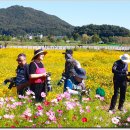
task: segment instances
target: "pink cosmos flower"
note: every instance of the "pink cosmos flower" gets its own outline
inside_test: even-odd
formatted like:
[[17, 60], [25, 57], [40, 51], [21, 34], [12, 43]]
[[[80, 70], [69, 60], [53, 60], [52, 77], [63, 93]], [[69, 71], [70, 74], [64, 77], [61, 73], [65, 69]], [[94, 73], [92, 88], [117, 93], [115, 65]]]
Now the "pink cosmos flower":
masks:
[[46, 114], [51, 121], [56, 121], [55, 112], [51, 111], [53, 110], [51, 109], [47, 112], [46, 113]]
[[54, 99], [50, 102], [53, 103], [58, 104], [58, 103], [57, 99]]
[[17, 128], [14, 126], [14, 125], [10, 127], [12, 128]]
[[64, 96], [68, 101], [70, 99], [71, 95], [69, 92], [64, 92]]
[[46, 114], [51, 121], [56, 121], [55, 112], [52, 111], [52, 110], [48, 110], [50, 111], [46, 112]]
[[28, 107], [21, 116], [22, 117], [28, 120], [30, 120], [31, 115], [32, 117], [31, 111], [30, 107], [29, 109]]
[[4, 114], [4, 118], [9, 119], [14, 119], [15, 116], [14, 115], [10, 115], [6, 114], [5, 116]]
[[7, 114], [6, 113], [3, 117], [7, 119], [9, 119], [9, 115]]
[[26, 91], [26, 95], [29, 95], [27, 96], [31, 95], [35, 95], [35, 93], [33, 91], [29, 90], [28, 90]]
[[91, 106], [86, 106], [86, 110], [89, 114], [91, 112], [90, 107]]
[[46, 121], [45, 124], [51, 124], [50, 121]]
[[44, 101], [44, 105], [47, 106], [51, 105], [50, 104], [50, 102], [46, 101]]
[[41, 93], [41, 97], [44, 97], [42, 98], [46, 97], [46, 93], [42, 92]]
[[104, 97], [100, 97], [100, 100], [103, 101], [106, 99]]
[[61, 110], [57, 110], [58, 113], [61, 114], [64, 112]]
[[11, 107], [12, 109], [16, 109], [16, 105], [14, 104], [12, 104]]
[[58, 128], [62, 128], [62, 125], [60, 124], [58, 124]]
[[28, 100], [29, 103], [33, 102], [31, 101], [33, 100]]
[[24, 96], [20, 95], [17, 96], [21, 99], [24, 99]]
[[86, 106], [86, 110], [90, 109], [90, 106]]
[[127, 122], [130, 122], [130, 117], [128, 117], [127, 120]]
[[10, 101], [15, 102], [15, 99], [12, 97], [10, 97]]
[[16, 103], [12, 103], [17, 106], [22, 106], [24, 104], [21, 102], [14, 102]]
[[84, 111], [81, 107], [80, 110], [80, 114], [84, 113]]
[[33, 123], [32, 128], [36, 128], [36, 124], [34, 124]]
[[58, 95], [57, 99], [58, 103], [61, 99], [62, 101], [62, 96], [60, 95]]
[[92, 99], [90, 98], [84, 98], [81, 100], [86, 101], [90, 101]]
[[76, 107], [76, 103], [74, 102], [66, 102], [66, 104], [65, 104], [67, 108], [67, 110], [70, 110], [75, 108]]
[[37, 105], [37, 110], [43, 110], [43, 108], [40, 104], [38, 107]]
[[43, 111], [38, 111], [37, 113], [36, 111], [36, 116], [42, 116], [43, 115]]
[[87, 112], [90, 113], [92, 111], [89, 109], [87, 109]]

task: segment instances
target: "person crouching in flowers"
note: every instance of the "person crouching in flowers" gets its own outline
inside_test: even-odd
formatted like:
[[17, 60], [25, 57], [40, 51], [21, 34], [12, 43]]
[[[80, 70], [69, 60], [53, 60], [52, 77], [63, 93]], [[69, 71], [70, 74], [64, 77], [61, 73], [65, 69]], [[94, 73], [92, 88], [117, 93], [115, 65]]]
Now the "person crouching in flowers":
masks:
[[45, 92], [45, 84], [44, 86], [46, 77], [47, 74], [43, 64], [41, 61], [42, 61], [44, 57], [47, 53], [48, 52], [46, 52], [41, 49], [37, 49], [35, 50], [34, 51], [34, 55], [32, 59], [32, 63], [31, 61], [29, 68], [30, 80], [30, 90], [32, 90], [35, 94], [35, 98], [36, 102], [40, 102], [44, 100], [44, 97], [42, 96], [41, 95], [42, 92]]
[[72, 74], [72, 76], [68, 79], [67, 80], [64, 87], [64, 92], [67, 91], [71, 94], [74, 94], [81, 95], [83, 91], [87, 90], [86, 89], [85, 85], [83, 81], [84, 81], [85, 78], [86, 80], [86, 71], [82, 68], [76, 68], [71, 70]]

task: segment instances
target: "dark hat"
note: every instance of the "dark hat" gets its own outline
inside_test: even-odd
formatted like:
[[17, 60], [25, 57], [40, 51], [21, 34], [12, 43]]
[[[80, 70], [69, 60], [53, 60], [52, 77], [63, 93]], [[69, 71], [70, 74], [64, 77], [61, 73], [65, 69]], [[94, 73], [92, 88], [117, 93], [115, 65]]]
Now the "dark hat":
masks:
[[66, 52], [61, 53], [64, 54], [71, 54], [72, 55], [73, 54], [73, 50], [71, 49], [66, 49]]
[[34, 55], [32, 59], [33, 60], [37, 55], [41, 54], [46, 55], [47, 53], [48, 52], [41, 50], [43, 49], [35, 49], [34, 51]]
[[82, 68], [74, 68], [76, 69], [72, 69], [71, 72], [73, 72], [74, 75], [80, 78], [86, 79], [86, 71]]

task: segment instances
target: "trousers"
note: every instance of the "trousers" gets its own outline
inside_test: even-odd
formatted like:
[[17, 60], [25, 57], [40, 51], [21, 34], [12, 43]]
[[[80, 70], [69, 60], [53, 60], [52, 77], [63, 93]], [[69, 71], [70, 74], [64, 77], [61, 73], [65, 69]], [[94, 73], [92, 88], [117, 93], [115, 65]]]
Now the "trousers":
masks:
[[119, 80], [113, 79], [114, 87], [114, 95], [112, 97], [110, 106], [110, 110], [114, 109], [117, 101], [118, 95], [119, 92], [120, 94], [119, 103], [118, 108], [119, 110], [122, 106], [123, 108], [124, 101], [125, 103], [125, 98], [127, 86], [127, 81], [125, 80]]

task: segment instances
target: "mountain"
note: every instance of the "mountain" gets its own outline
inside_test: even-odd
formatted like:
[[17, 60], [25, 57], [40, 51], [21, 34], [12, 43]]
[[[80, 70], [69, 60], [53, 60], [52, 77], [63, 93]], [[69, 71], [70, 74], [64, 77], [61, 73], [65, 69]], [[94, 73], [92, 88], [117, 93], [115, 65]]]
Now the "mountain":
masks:
[[130, 30], [123, 27], [112, 25], [102, 24], [104, 25], [97, 25], [92, 24], [88, 25], [85, 25], [81, 27], [75, 27], [73, 32], [72, 35], [77, 34], [81, 35], [82, 37], [82, 34], [86, 34], [91, 36], [95, 34], [97, 34], [101, 37], [120, 36], [126, 37], [128, 36], [129, 38], [130, 34]]
[[29, 34], [36, 34], [41, 33], [44, 35], [57, 35], [55, 36], [62, 35], [70, 35], [74, 28], [73, 26], [57, 17], [57, 16], [47, 14], [47, 13], [33, 9], [33, 8], [26, 7], [15, 5], [16, 6], [7, 7], [9, 8], [4, 8], [0, 9], [0, 34], [13, 35], [15, 36]]

